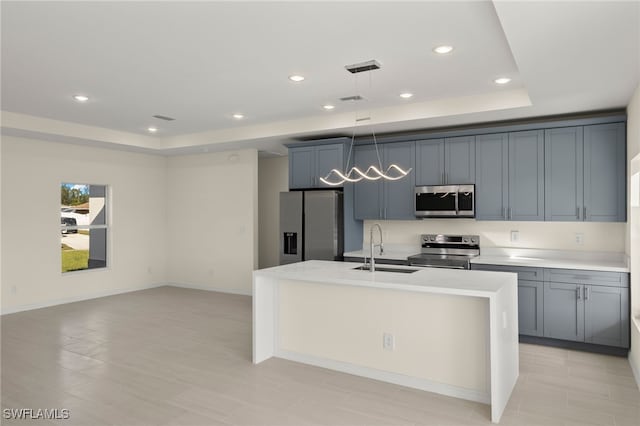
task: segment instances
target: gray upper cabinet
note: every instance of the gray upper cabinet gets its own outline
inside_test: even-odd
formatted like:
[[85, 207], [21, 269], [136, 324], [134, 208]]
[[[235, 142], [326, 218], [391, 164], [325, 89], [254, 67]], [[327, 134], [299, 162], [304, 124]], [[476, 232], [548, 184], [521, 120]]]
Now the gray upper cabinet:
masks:
[[545, 219], [553, 221], [583, 221], [610, 222], [626, 220], [626, 194], [625, 181], [626, 165], [624, 123], [607, 124], [553, 129], [545, 130]]
[[465, 136], [445, 139], [445, 184], [471, 184], [475, 183], [475, 136]]
[[383, 145], [384, 159], [383, 165], [387, 167], [392, 164], [396, 164], [404, 170], [412, 169], [408, 176], [395, 181], [383, 180], [383, 218], [400, 220], [415, 219], [414, 199], [415, 189], [415, 142], [403, 142]]
[[314, 168], [314, 157], [315, 147], [298, 147], [298, 148], [289, 148], [289, 185], [290, 189], [305, 188], [313, 187], [313, 178], [312, 171]]
[[[376, 219], [415, 219], [414, 205], [415, 169], [415, 142], [402, 142], [401, 143], [383, 144], [378, 145], [381, 160], [385, 169], [391, 164], [395, 164], [405, 170], [412, 169], [408, 176], [396, 181], [379, 180], [375, 181], [363, 180], [354, 184], [354, 217], [359, 220]], [[364, 171], [371, 165], [379, 166], [375, 145], [363, 145], [354, 147], [354, 164]]]
[[626, 221], [626, 160], [625, 127], [624, 123], [607, 124], [584, 126], [584, 218], [588, 221], [605, 222]]
[[475, 180], [475, 136], [465, 136], [442, 139], [424, 140], [416, 142], [417, 163], [416, 168], [416, 185], [464, 184], [473, 184]]
[[505, 220], [508, 203], [508, 133], [477, 136], [475, 145], [476, 155], [476, 164], [475, 168], [476, 174], [476, 195], [476, 219], [481, 220]]
[[544, 134], [542, 130], [476, 136], [475, 146], [476, 156], [475, 166], [476, 178], [476, 219], [481, 220], [514, 220], [523, 221], [544, 220]]
[[[378, 219], [382, 218], [382, 187], [379, 181], [371, 181], [364, 179], [353, 185], [354, 191], [354, 217], [359, 220]], [[362, 146], [355, 146], [353, 151], [354, 165], [364, 172], [371, 165], [378, 165], [378, 157], [374, 145], [364, 145]]]
[[416, 185], [439, 185], [444, 183], [445, 152], [444, 139], [435, 139], [431, 140], [424, 140], [416, 142], [417, 165], [416, 172]]
[[576, 221], [583, 220], [583, 127], [568, 127], [564, 128], [550, 129], [545, 131], [545, 220], [552, 221]]
[[325, 144], [324, 145], [297, 147], [289, 148], [289, 189], [296, 189], [331, 187], [323, 183], [318, 179], [325, 176], [333, 169], [343, 170], [344, 144]]
[[518, 221], [544, 221], [544, 133], [541, 129], [533, 131], [515, 132], [509, 134], [509, 196], [508, 219]]

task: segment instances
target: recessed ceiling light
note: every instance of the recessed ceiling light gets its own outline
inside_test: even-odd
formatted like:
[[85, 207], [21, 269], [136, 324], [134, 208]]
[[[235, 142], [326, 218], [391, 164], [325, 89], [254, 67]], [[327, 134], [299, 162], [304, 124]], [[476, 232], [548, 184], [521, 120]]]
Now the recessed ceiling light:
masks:
[[300, 82], [304, 80], [305, 78], [304, 76], [298, 75], [292, 75], [288, 77], [290, 78], [289, 79], [294, 82]]
[[433, 51], [438, 54], [445, 54], [449, 53], [453, 51], [453, 46], [446, 45], [442, 45], [434, 48]]
[[239, 113], [235, 113], [237, 114], [233, 114], [233, 118], [236, 119], [243, 119], [244, 117], [244, 115]]
[[76, 95], [74, 95], [73, 98], [75, 100], [78, 102], [85, 102], [89, 100], [89, 99], [87, 96], [78, 94]]
[[149, 127], [147, 128], [148, 132], [153, 133], [157, 132], [159, 130], [155, 127]]
[[323, 105], [323, 108], [326, 110], [331, 110], [335, 108], [335, 106], [330, 104], [325, 104], [327, 105]]
[[404, 99], [408, 99], [412, 97], [413, 95], [412, 93], [406, 92], [405, 93], [401, 93], [399, 96]]
[[509, 83], [511, 80], [510, 78], [506, 77], [499, 77], [501, 78], [497, 78], [493, 81], [497, 84], [502, 85]]

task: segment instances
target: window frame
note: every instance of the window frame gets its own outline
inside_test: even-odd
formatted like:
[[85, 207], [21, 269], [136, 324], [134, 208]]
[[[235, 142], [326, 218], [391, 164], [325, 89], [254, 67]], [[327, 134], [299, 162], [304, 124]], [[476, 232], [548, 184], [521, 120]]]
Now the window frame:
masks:
[[[91, 268], [79, 269], [64, 271], [61, 268], [60, 273], [64, 276], [70, 273], [85, 273], [90, 272], [110, 270], [112, 254], [111, 245], [111, 186], [107, 184], [99, 184], [83, 183], [68, 181], [62, 181], [59, 185], [59, 189], [64, 185], [83, 185], [88, 187], [90, 192], [91, 186], [100, 187], [104, 187], [104, 224], [90, 225], [60, 225], [60, 236], [63, 230], [69, 231], [72, 230], [78, 231], [83, 230], [91, 231], [93, 229], [105, 229], [105, 262], [104, 266], [99, 266]], [[62, 205], [60, 202], [59, 211], [60, 217], [62, 217]], [[62, 262], [62, 249], [61, 252], [61, 258], [60, 265]]]

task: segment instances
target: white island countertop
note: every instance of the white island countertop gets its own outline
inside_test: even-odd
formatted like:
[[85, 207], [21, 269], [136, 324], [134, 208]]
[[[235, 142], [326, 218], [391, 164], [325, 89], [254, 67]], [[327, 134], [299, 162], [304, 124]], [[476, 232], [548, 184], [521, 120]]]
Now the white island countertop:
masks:
[[495, 294], [505, 286], [516, 286], [516, 275], [507, 274], [500, 272], [430, 268], [413, 268], [389, 265], [379, 265], [380, 268], [413, 269], [419, 269], [415, 273], [404, 273], [377, 271], [373, 272], [353, 269], [362, 265], [362, 263], [322, 261], [315, 260], [302, 262], [254, 271], [254, 276], [260, 276], [332, 284], [394, 289], [466, 296], [489, 297]]
[[[491, 405], [491, 421], [498, 424], [519, 375], [517, 274], [502, 272], [425, 268], [419, 268], [413, 273], [355, 270], [361, 263], [312, 260], [253, 271], [253, 363], [258, 364], [274, 356], [405, 386]], [[378, 265], [390, 269], [409, 269], [405, 266]]]

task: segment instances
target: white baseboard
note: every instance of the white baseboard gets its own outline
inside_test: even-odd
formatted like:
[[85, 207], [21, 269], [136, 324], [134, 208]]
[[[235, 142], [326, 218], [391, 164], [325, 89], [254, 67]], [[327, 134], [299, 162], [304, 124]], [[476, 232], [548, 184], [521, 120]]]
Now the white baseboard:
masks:
[[325, 368], [394, 384], [462, 399], [486, 404], [490, 404], [490, 393], [455, 386], [400, 374], [352, 364], [344, 362], [311, 356], [294, 352], [279, 350], [275, 356], [281, 358], [293, 361]]
[[66, 298], [56, 299], [39, 303], [23, 305], [2, 310], [0, 315], [5, 315], [20, 312], [38, 309], [76, 302], [104, 297], [138, 291], [159, 287], [167, 285], [166, 283], [157, 283], [140, 287], [110, 290], [107, 290], [89, 294]]
[[215, 287], [197, 284], [193, 284], [177, 283], [171, 282], [164, 285], [170, 286], [191, 289], [210, 291], [231, 294], [243, 295], [248, 296], [252, 296], [252, 289], [244, 290]]

